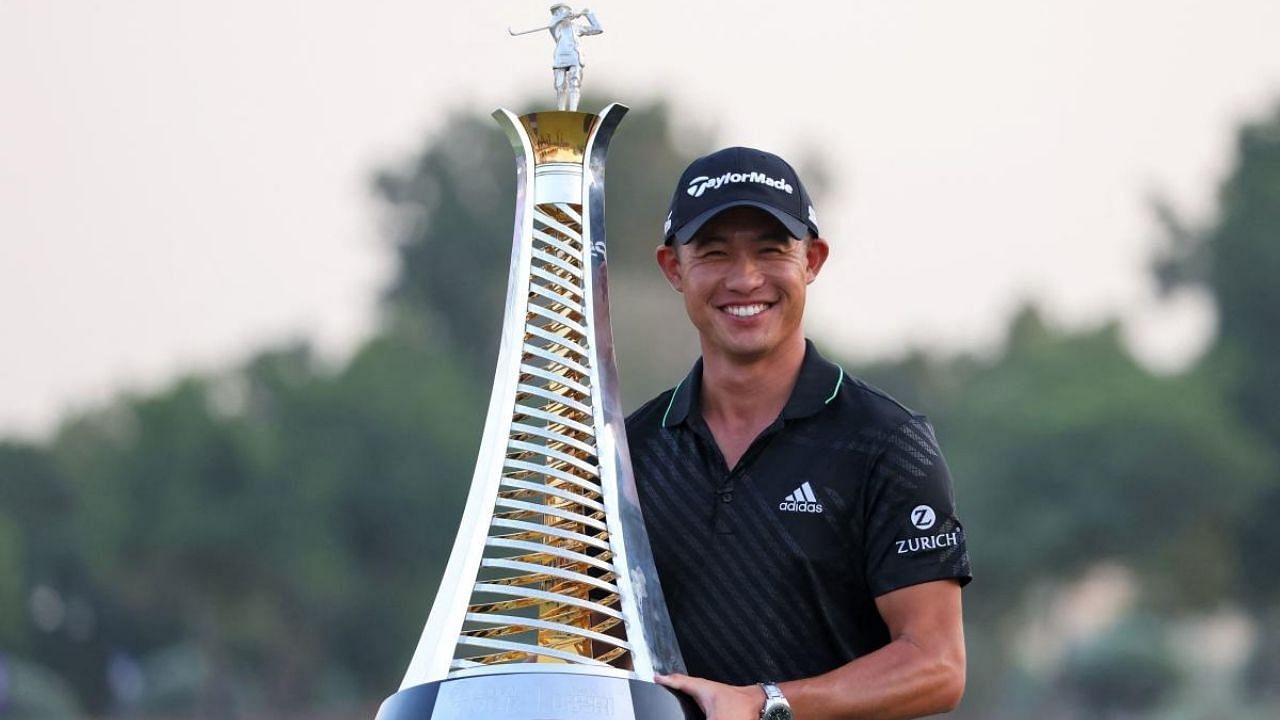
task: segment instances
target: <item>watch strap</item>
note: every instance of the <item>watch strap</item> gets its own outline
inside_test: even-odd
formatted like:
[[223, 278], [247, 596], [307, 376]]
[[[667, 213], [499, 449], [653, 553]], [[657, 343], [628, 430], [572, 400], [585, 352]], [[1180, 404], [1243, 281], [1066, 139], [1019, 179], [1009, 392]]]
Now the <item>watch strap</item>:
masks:
[[760, 719], [771, 718], [784, 718], [788, 720], [792, 717], [790, 705], [782, 691], [773, 681], [759, 683], [766, 696], [761, 708]]
[[766, 694], [766, 700], [777, 699], [781, 699], [785, 700], [785, 696], [775, 682], [768, 681], [758, 683]]

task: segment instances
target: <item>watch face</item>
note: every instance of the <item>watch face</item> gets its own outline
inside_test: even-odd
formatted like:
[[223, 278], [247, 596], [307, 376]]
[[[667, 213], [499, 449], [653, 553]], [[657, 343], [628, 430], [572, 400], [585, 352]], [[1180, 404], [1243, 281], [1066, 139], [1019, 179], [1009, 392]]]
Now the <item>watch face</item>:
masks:
[[793, 716], [790, 708], [787, 704], [778, 703], [770, 706], [761, 714], [761, 720], [792, 720]]

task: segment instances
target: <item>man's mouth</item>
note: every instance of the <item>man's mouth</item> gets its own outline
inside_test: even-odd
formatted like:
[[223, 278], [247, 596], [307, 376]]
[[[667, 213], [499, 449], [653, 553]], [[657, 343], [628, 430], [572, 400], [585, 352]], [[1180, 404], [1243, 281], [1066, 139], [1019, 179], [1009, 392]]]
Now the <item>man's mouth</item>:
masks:
[[763, 312], [772, 306], [772, 303], [757, 303], [746, 305], [730, 305], [722, 306], [721, 310], [733, 316], [743, 318], [755, 316]]

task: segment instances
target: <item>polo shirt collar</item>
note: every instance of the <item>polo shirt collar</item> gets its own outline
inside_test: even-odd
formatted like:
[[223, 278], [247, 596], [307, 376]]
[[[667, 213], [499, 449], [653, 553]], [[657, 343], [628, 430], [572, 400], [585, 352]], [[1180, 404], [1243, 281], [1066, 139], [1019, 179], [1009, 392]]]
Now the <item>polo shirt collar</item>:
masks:
[[[822, 357], [812, 342], [806, 339], [806, 349], [795, 387], [781, 413], [782, 420], [794, 420], [814, 415], [834, 399], [845, 379], [845, 374], [842, 368]], [[700, 396], [703, 361], [699, 358], [687, 376], [676, 386], [662, 421], [662, 427], [673, 427], [686, 421], [691, 413], [697, 410]]]

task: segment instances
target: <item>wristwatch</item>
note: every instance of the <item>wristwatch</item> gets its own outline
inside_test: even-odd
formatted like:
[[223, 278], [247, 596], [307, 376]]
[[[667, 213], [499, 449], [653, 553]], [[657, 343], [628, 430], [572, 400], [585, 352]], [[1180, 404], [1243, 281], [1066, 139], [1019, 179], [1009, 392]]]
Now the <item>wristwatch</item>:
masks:
[[766, 697], [760, 713], [760, 720], [794, 720], [791, 708], [780, 688], [774, 682], [763, 682], [759, 684], [765, 693]]

